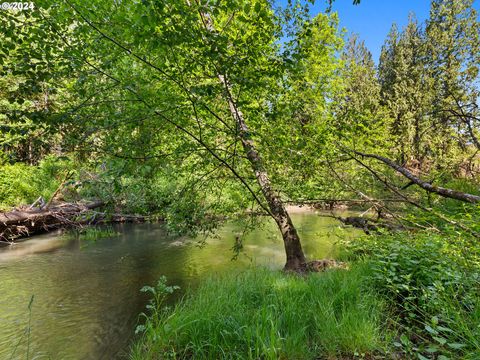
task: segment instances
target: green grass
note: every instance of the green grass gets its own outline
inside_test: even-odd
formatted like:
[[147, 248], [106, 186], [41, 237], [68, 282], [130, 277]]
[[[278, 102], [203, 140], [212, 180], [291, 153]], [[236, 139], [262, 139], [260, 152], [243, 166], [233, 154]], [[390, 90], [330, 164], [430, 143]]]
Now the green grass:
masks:
[[95, 241], [102, 238], [111, 237], [118, 235], [119, 233], [114, 230], [112, 226], [103, 226], [99, 227], [93, 226], [71, 230], [71, 236], [81, 239], [79, 240], [91, 241]]
[[[328, 359], [362, 357], [385, 347], [385, 332], [381, 331], [383, 303], [363, 285], [363, 281], [369, 269], [360, 265], [349, 271], [340, 270], [300, 277], [260, 268], [254, 268], [238, 274], [229, 274], [205, 280], [195, 292], [189, 294], [172, 309], [163, 311], [158, 303], [163, 298], [157, 294], [157, 301], [152, 302], [144, 329], [144, 334], [132, 348], [131, 359], [262, 359]], [[160, 282], [157, 290], [165, 289], [165, 284]]]

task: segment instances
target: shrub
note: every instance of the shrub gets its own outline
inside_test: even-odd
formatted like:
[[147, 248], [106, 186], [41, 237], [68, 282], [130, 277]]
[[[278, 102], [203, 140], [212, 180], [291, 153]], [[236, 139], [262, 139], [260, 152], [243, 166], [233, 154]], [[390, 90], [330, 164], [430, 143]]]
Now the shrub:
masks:
[[405, 233], [393, 235], [382, 235], [351, 240], [346, 246], [351, 255], [368, 259], [372, 272], [371, 283], [389, 302], [394, 311], [396, 326], [400, 328], [401, 335], [395, 345], [408, 356], [415, 356], [421, 359], [434, 357], [439, 359], [454, 358], [474, 359], [480, 357], [480, 275], [479, 248], [472, 245], [467, 237], [459, 236], [454, 239], [435, 234], [421, 233], [415, 236]]
[[31, 203], [40, 196], [49, 199], [62, 180], [65, 172], [73, 168], [73, 164], [66, 158], [47, 157], [37, 166], [33, 166], [22, 163], [8, 164], [0, 165], [0, 209], [6, 210], [14, 206]]

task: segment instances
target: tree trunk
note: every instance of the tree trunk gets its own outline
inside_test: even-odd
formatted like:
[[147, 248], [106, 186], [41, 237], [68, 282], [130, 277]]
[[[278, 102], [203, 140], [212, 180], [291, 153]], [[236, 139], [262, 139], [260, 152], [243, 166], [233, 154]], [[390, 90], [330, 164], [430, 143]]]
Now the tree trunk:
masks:
[[[304, 266], [306, 261], [298, 234], [287, 211], [284, 203], [271, 187], [271, 183], [267, 172], [264, 166], [262, 158], [256, 149], [241, 111], [237, 106], [231, 95], [231, 86], [224, 74], [218, 73], [217, 76], [225, 91], [225, 96], [228, 103], [229, 109], [239, 131], [238, 135], [241, 141], [246, 156], [250, 163], [262, 192], [268, 205], [269, 211], [276, 223], [282, 235], [286, 254], [286, 259], [285, 270], [297, 270]], [[214, 33], [215, 31], [210, 14], [201, 12], [203, 23], [207, 31]]]
[[298, 234], [286, 209], [285, 205], [281, 199], [272, 188], [268, 174], [263, 164], [263, 160], [256, 149], [253, 141], [250, 136], [247, 126], [242, 113], [237, 107], [231, 96], [230, 86], [224, 75], [218, 75], [219, 80], [225, 88], [226, 95], [232, 117], [234, 118], [239, 131], [239, 135], [245, 154], [251, 165], [258, 183], [267, 202], [271, 215], [276, 222], [283, 238], [286, 255], [286, 259], [285, 270], [295, 270], [300, 268], [305, 265], [306, 261]]

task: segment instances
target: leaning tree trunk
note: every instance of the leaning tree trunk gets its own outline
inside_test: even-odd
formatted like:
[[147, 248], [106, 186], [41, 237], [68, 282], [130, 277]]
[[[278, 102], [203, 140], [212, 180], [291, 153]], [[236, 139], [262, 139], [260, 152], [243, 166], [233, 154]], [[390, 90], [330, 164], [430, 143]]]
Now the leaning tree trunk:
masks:
[[264, 166], [263, 161], [252, 140], [242, 113], [236, 105], [231, 96], [230, 86], [224, 75], [218, 75], [219, 80], [225, 88], [226, 95], [232, 117], [234, 118], [239, 131], [239, 135], [245, 154], [251, 165], [253, 171], [267, 203], [271, 215], [277, 224], [281, 232], [284, 243], [286, 258], [285, 270], [293, 270], [301, 268], [306, 262], [299, 236], [292, 222], [284, 203], [272, 188], [268, 174]]
[[[300, 269], [306, 262], [299, 236], [286, 209], [285, 205], [281, 199], [272, 188], [270, 180], [262, 159], [259, 153], [256, 149], [253, 141], [250, 136], [244, 117], [241, 111], [237, 106], [231, 95], [231, 86], [224, 74], [218, 73], [217, 77], [225, 90], [225, 96], [228, 103], [229, 109], [239, 131], [238, 135], [240, 139], [247, 158], [250, 163], [267, 204], [270, 214], [275, 221], [282, 235], [286, 254], [286, 259], [285, 270], [293, 270]], [[203, 23], [207, 31], [214, 33], [215, 31], [210, 14], [201, 12]]]

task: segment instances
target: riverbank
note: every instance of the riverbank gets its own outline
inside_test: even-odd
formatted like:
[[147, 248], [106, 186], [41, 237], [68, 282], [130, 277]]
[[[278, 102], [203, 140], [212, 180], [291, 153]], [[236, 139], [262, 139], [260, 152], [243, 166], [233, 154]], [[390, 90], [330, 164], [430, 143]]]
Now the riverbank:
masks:
[[162, 309], [163, 296], [174, 290], [161, 282], [156, 288], [149, 288], [155, 295], [150, 312], [144, 317], [143, 334], [132, 348], [131, 360], [164, 358], [187, 359], [195, 358], [210, 359], [357, 359], [476, 359], [480, 357], [480, 267], [478, 246], [468, 245], [468, 239], [433, 235], [426, 232], [413, 235], [405, 233], [401, 234], [363, 237], [343, 243], [341, 257], [350, 261], [350, 270], [330, 270], [324, 273], [297, 276], [255, 267], [239, 274], [227, 274], [209, 279], [172, 309]]
[[21, 239], [35, 235], [59, 229], [80, 228], [87, 226], [110, 223], [123, 223], [127, 222], [140, 223], [150, 220], [160, 221], [158, 218], [136, 215], [114, 214], [96, 210], [104, 205], [104, 201], [94, 201], [92, 202], [79, 202], [69, 203], [65, 202], [49, 204], [44, 204], [43, 207], [28, 206], [20, 207], [8, 212], [0, 212], [0, 245], [10, 244]]
[[311, 274], [304, 277], [256, 267], [238, 274], [228, 274], [207, 280], [194, 294], [188, 297], [170, 311], [162, 310], [162, 299], [173, 289], [160, 282], [154, 290], [153, 312], [143, 327], [145, 333], [141, 341], [133, 349], [132, 359], [185, 358], [206, 359], [316, 359], [320, 357], [333, 358], [373, 353], [384, 347], [385, 340], [381, 330], [382, 316], [385, 306], [365, 284], [367, 268], [358, 266], [350, 271], [330, 271], [324, 274]]

